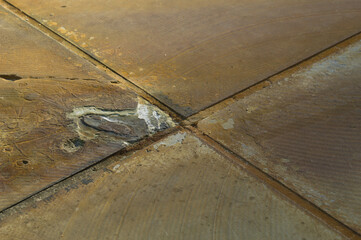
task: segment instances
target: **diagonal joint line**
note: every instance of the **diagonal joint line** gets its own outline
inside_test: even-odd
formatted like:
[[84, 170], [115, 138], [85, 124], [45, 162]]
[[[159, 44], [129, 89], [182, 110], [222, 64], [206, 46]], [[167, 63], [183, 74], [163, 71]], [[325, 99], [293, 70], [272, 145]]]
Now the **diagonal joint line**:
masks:
[[124, 83], [126, 86], [151, 103], [155, 105], [167, 113], [175, 120], [179, 122], [185, 119], [183, 116], [179, 114], [170, 107], [159, 100], [154, 96], [149, 93], [144, 89], [131, 81], [106, 64], [96, 58], [71, 41], [65, 38], [36, 19], [31, 16], [14, 5], [6, 0], [0, 0], [0, 5], [5, 9], [17, 17], [28, 23], [31, 26], [42, 33], [51, 38], [60, 44], [64, 47], [85, 60], [89, 62], [100, 70], [104, 72], [109, 76]]

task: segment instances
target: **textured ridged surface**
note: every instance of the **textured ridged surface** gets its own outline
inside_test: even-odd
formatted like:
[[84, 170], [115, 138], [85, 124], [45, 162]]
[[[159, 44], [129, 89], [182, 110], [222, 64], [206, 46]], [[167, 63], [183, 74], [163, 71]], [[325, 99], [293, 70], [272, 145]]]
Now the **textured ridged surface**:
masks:
[[361, 27], [361, 0], [330, 1], [326, 0], [315, 1], [311, 0], [293, 1], [278, 0], [274, 1], [216, 0], [205, 1], [201, 0], [186, 1], [182, 0], [140, 0], [126, 1], [110, 0], [106, 1], [88, 0], [69, 1], [59, 0], [9, 0], [24, 11], [114, 69], [184, 116], [188, 116], [241, 90], [248, 87], [265, 78], [360, 31]]
[[[172, 125], [165, 116], [156, 108], [148, 104], [133, 93], [116, 84], [112, 84], [105, 78], [103, 73], [82, 59], [73, 54], [54, 41], [37, 31], [27, 24], [0, 8], [0, 52], [1, 56], [0, 61], [0, 210], [12, 205], [50, 184], [58, 181], [109, 155], [122, 148], [129, 143], [140, 139], [154, 132], [168, 127]], [[157, 115], [153, 116], [155, 111]]]
[[115, 155], [109, 160], [114, 162], [97, 172], [89, 171], [76, 179], [68, 180], [52, 194], [40, 196], [26, 206], [23, 206], [21, 212], [8, 217], [0, 223], [0, 235], [8, 239], [150, 239], [269, 239], [282, 240], [297, 239], [320, 240], [343, 239], [341, 237], [266, 187], [262, 182], [255, 179], [207, 146], [198, 139], [183, 132], [178, 132], [125, 159]]
[[361, 190], [360, 186], [361, 178], [361, 94], [361, 74], [360, 70], [361, 62], [361, 42], [358, 42], [339, 53], [328, 57], [292, 74], [284, 74], [282, 79], [275, 81], [272, 85], [237, 102], [200, 122], [198, 126], [204, 132], [290, 187], [338, 219], [361, 233]]

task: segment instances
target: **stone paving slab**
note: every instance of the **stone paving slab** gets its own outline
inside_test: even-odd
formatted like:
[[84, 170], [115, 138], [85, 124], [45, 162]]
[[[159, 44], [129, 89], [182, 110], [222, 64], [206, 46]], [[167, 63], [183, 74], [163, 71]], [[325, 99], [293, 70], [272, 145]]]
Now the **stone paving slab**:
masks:
[[361, 233], [361, 190], [360, 186], [361, 178], [361, 94], [361, 40], [350, 46], [309, 66], [292, 73], [284, 74], [281, 79], [276, 79], [272, 85], [242, 99], [222, 110], [199, 122], [198, 127], [205, 133], [280, 181], [342, 222]]
[[361, 27], [361, 0], [345, 0], [339, 1], [317, 0], [288, 1], [282, 0], [269, 1], [263, 0], [252, 1], [240, 0], [194, 0], [190, 1], [178, 0], [139, 0], [127, 1], [111, 0], [107, 1], [87, 0], [70, 1], [58, 0], [10, 0], [10, 2], [74, 43], [130, 80], [184, 116], [188, 116], [262, 80], [360, 31]]
[[112, 84], [111, 79], [81, 58], [68, 51], [59, 44], [44, 35], [0, 7], [0, 156], [0, 210], [10, 206], [51, 184], [60, 180], [106, 157], [131, 143], [155, 132], [174, 125], [165, 114], [130, 91], [117, 84]]
[[0, 235], [8, 239], [156, 239], [269, 239], [286, 240], [290, 239], [327, 240], [343, 238], [271, 190], [262, 183], [220, 155], [194, 136], [184, 132], [178, 132], [125, 158], [118, 155], [111, 157], [108, 165], [97, 171], [90, 170], [81, 174], [81, 176], [66, 180], [47, 193], [43, 193], [22, 206], [19, 212], [14, 212], [0, 221]]

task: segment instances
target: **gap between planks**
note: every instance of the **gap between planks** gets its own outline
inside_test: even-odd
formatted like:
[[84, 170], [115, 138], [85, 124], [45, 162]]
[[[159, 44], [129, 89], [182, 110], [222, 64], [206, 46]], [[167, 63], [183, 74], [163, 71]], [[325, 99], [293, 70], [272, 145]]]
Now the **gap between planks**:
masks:
[[316, 218], [329, 227], [335, 231], [339, 233], [350, 240], [354, 240], [361, 239], [361, 235], [340, 221], [330, 215], [297, 193], [280, 182], [261, 170], [241, 156], [238, 155], [232, 151], [204, 133], [200, 130], [196, 128], [188, 125], [185, 129], [200, 139], [216, 151], [230, 160], [236, 165], [239, 166], [253, 176], [260, 180], [282, 196], [291, 203], [304, 210], [308, 214]]

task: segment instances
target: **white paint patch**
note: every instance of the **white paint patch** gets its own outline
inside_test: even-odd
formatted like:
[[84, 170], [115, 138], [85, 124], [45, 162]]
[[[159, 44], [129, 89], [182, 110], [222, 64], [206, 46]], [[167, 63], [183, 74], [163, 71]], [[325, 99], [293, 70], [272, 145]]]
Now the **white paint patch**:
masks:
[[181, 132], [183, 133], [178, 133], [174, 135], [170, 136], [164, 140], [158, 143], [154, 144], [154, 149], [158, 149], [159, 147], [163, 145], [167, 147], [172, 146], [178, 143], [182, 143], [185, 137], [186, 137], [186, 133]]
[[149, 117], [150, 113], [149, 114], [149, 110], [147, 106], [143, 104], [138, 104], [137, 109], [138, 118], [143, 119], [146, 123], [149, 129], [149, 130], [154, 131], [155, 127], [156, 128], [152, 123]]
[[117, 173], [121, 172], [118, 170], [120, 166], [120, 164], [118, 164], [114, 166], [112, 170], [116, 172]]
[[160, 130], [162, 130], [162, 124], [166, 123], [169, 127], [173, 127], [176, 125], [175, 124], [168, 115], [163, 112], [158, 108], [146, 102], [142, 99], [138, 97], [138, 105], [136, 110], [138, 118], [143, 119], [146, 123], [148, 127], [149, 132], [152, 134]]
[[231, 118], [229, 118], [227, 122], [223, 123], [222, 126], [225, 130], [232, 129], [234, 128], [234, 120]]

